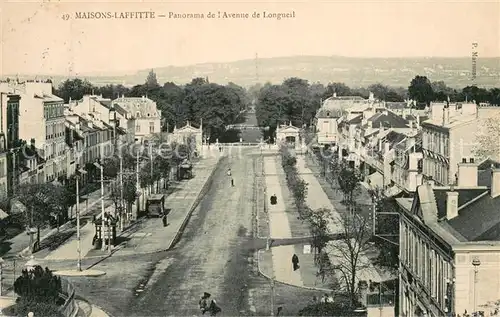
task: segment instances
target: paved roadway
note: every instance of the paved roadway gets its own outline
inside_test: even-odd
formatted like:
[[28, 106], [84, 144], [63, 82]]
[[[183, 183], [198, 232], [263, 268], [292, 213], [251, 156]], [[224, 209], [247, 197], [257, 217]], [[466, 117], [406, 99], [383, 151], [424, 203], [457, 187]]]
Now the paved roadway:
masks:
[[[249, 156], [225, 158], [220, 167], [215, 173], [213, 185], [193, 215], [181, 240], [174, 250], [167, 253], [167, 257], [171, 259], [171, 263], [165, 271], [161, 273], [154, 284], [147, 288], [137, 297], [131, 301], [127, 309], [127, 316], [191, 316], [199, 314], [197, 303], [202, 293], [206, 291], [216, 298], [223, 310], [223, 315], [240, 315], [240, 311], [248, 311], [247, 291], [245, 287], [249, 282], [251, 271], [248, 265], [248, 258], [252, 256], [252, 226], [251, 219], [253, 204], [253, 180], [254, 170], [253, 161]], [[228, 168], [231, 168], [236, 187], [231, 187], [229, 178], [226, 174]], [[243, 151], [248, 153], [249, 149]]]

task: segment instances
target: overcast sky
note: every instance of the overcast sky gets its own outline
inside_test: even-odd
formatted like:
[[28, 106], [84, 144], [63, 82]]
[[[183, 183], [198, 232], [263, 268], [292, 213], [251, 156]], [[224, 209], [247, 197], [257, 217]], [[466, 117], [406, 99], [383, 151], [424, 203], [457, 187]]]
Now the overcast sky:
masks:
[[[404, 1], [303, 1], [299, 2], [281, 1], [200, 1], [187, 3], [173, 2], [86, 3], [52, 2], [43, 4], [11, 2], [3, 5], [2, 16], [2, 48], [1, 75], [18, 73], [75, 75], [83, 73], [116, 72], [173, 65], [177, 66], [207, 62], [223, 62], [254, 58], [256, 53], [262, 58], [297, 55], [335, 55], [365, 57], [454, 56], [471, 56], [471, 42], [478, 42], [478, 56], [500, 56], [500, 1]], [[180, 13], [206, 13], [218, 11], [240, 12], [295, 12], [294, 19], [244, 19], [232, 20], [210, 19], [179, 19], [159, 18], [159, 14]], [[74, 19], [77, 11], [121, 12], [154, 10], [156, 18], [139, 20], [107, 19]], [[63, 19], [63, 14], [68, 14], [70, 19]]]

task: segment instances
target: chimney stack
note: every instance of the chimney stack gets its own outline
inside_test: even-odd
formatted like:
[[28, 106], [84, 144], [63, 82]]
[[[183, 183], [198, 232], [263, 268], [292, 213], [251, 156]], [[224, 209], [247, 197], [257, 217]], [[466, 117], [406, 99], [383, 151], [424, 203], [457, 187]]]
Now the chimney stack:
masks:
[[491, 189], [491, 197], [494, 198], [500, 196], [500, 168], [498, 168], [492, 167]]
[[450, 220], [458, 216], [458, 199], [459, 193], [455, 191], [454, 192], [452, 187], [451, 191], [446, 192], [447, 196], [446, 201], [446, 217], [449, 221]]
[[466, 158], [462, 158], [462, 162], [458, 164], [458, 187], [478, 187], [478, 164], [474, 162], [474, 158], [470, 158], [468, 163]]

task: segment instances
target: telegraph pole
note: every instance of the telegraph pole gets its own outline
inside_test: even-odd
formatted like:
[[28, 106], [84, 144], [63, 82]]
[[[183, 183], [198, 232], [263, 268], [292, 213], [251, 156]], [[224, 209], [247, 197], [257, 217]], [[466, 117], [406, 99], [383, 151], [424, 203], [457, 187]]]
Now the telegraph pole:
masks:
[[137, 209], [139, 212], [140, 208], [140, 202], [139, 195], [140, 191], [139, 174], [140, 169], [139, 168], [139, 150], [137, 150], [136, 157], [136, 183], [137, 201]]
[[150, 149], [150, 169], [151, 185], [151, 193], [154, 193], [154, 189], [153, 174], [153, 147], [151, 141], [149, 145]]
[[120, 209], [120, 230], [123, 230], [123, 226], [124, 206], [124, 201], [123, 182], [123, 157], [121, 152], [119, 157], [120, 161], [120, 175], [119, 179], [120, 183]]
[[78, 271], [82, 271], [81, 262], [81, 245], [80, 224], [80, 211], [79, 207], [80, 203], [79, 196], [79, 181], [80, 177], [77, 171], [76, 178], [76, 208], [77, 228], [77, 253], [78, 251], [77, 269]]
[[99, 164], [100, 171], [101, 191], [101, 230], [102, 248], [103, 252], [106, 248], [104, 233], [105, 225], [105, 214], [104, 195], [104, 188], [103, 169], [103, 165]]

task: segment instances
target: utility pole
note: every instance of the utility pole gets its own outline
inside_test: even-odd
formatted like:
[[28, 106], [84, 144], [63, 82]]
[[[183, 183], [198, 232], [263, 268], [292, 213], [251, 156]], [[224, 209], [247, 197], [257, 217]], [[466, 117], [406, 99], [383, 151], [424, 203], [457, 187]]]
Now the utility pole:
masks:
[[77, 228], [77, 253], [78, 251], [77, 269], [78, 271], [82, 271], [81, 264], [81, 246], [80, 225], [80, 211], [79, 207], [80, 203], [79, 196], [79, 181], [80, 177], [77, 171], [76, 178], [76, 208]]
[[139, 150], [137, 150], [136, 157], [136, 185], [137, 203], [137, 209], [139, 212], [140, 208], [140, 202], [139, 195], [140, 191], [139, 174]]
[[153, 174], [153, 147], [151, 141], [149, 145], [150, 149], [150, 169], [151, 187], [151, 193], [154, 193], [154, 189]]
[[270, 284], [271, 282], [271, 316], [274, 316], [275, 296], [275, 292], [274, 288], [275, 284], [275, 277], [273, 272], [273, 275]]
[[121, 152], [119, 157], [120, 161], [120, 174], [119, 178], [120, 184], [120, 230], [123, 230], [123, 226], [124, 206], [124, 201], [123, 182], [123, 157]]
[[380, 317], [383, 317], [383, 313], [382, 296], [382, 282], [380, 282], [379, 285], [379, 305]]
[[[105, 236], [104, 235], [106, 223], [104, 199], [104, 185], [103, 170], [103, 166], [102, 164], [98, 164], [96, 163], [100, 169], [100, 173], [101, 191], [101, 230], [102, 250], [106, 250]], [[109, 248], [108, 252], [111, 252], [111, 248]], [[108, 243], [111, 244], [111, 242]]]

